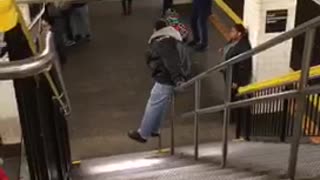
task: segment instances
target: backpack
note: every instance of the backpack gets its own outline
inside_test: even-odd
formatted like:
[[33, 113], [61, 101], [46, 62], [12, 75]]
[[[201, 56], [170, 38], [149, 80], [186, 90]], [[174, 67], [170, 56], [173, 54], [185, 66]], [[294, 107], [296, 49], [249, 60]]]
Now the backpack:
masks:
[[191, 69], [192, 63], [190, 55], [190, 52], [188, 48], [183, 42], [177, 41], [177, 49], [179, 53], [179, 56], [180, 64], [179, 64], [181, 71], [182, 74], [186, 80], [190, 79], [192, 75], [191, 74]]

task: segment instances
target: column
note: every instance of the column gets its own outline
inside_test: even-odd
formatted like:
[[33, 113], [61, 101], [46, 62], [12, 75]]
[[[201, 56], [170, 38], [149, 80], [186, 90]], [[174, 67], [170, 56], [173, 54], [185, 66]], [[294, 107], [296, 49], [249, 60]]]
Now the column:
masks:
[[[275, 37], [284, 32], [294, 28], [295, 27], [295, 23], [297, 0], [245, 0], [244, 9], [244, 25], [248, 28], [249, 32], [249, 36], [253, 47], [257, 46], [262, 43]], [[253, 82], [257, 82], [274, 78], [275, 77], [287, 74], [291, 71], [290, 67], [292, 44], [292, 39], [277, 46], [259, 54], [259, 55], [254, 56], [253, 71]]]

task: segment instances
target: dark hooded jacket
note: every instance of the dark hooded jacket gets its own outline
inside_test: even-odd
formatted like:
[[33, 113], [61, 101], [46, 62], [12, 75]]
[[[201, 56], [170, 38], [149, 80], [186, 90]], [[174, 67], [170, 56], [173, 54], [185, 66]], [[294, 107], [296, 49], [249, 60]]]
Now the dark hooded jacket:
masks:
[[[252, 75], [252, 59], [251, 57], [241, 62], [235, 64], [233, 67], [232, 82], [237, 84], [239, 86], [244, 86], [248, 85], [251, 81]], [[234, 46], [230, 48], [226, 54], [226, 55], [225, 59], [228, 60], [247, 51], [251, 49], [251, 45], [247, 36], [245, 36]]]
[[172, 27], [167, 27], [157, 31], [150, 37], [149, 44], [149, 50], [147, 53], [147, 63], [152, 71], [152, 76], [155, 81], [161, 84], [172, 85], [174, 86], [178, 84], [178, 82], [182, 82], [185, 80], [181, 72], [179, 54], [177, 47], [177, 41], [182, 41], [182, 38], [178, 31], [177, 31]]

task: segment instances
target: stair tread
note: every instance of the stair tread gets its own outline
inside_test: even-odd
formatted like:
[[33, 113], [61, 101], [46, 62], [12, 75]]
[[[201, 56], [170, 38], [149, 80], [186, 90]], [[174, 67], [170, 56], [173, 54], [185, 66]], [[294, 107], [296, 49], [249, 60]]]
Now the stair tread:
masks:
[[[122, 176], [117, 178], [112, 178], [115, 180], [155, 180], [160, 179], [171, 180], [187, 180], [191, 179], [212, 180], [235, 180], [241, 178], [252, 178], [252, 180], [254, 180], [253, 178], [258, 177], [256, 178], [260, 177], [251, 172], [241, 171], [240, 171], [236, 169], [220, 169], [219, 167], [215, 166], [202, 166], [198, 165], [200, 166], [194, 166], [179, 168], [162, 170], [150, 172], [141, 173], [133, 176], [131, 175], [130, 177], [126, 176]], [[259, 180], [265, 180], [260, 178]]]
[[[141, 160], [160, 161], [150, 166], [146, 166], [123, 169], [119, 169], [114, 171], [93, 173], [82, 169], [84, 172], [76, 174], [78, 180], [105, 180], [107, 179], [114, 180], [193, 180], [277, 180], [286, 173], [290, 146], [289, 144], [271, 143], [243, 142], [230, 142], [229, 150], [228, 163], [227, 169], [220, 169], [218, 166], [221, 160], [221, 144], [217, 143], [205, 144], [200, 146], [200, 161], [194, 161], [191, 157], [193, 154], [193, 147], [189, 147], [177, 148], [178, 154], [183, 156], [155, 156], [154, 152], [127, 155], [108, 158], [85, 161], [81, 166], [85, 169], [91, 169], [96, 166], [107, 166], [114, 163], [118, 163], [130, 161]], [[301, 145], [299, 153], [299, 159], [297, 173], [298, 179], [305, 178], [312, 178], [319, 177], [320, 173], [320, 147], [312, 145]]]

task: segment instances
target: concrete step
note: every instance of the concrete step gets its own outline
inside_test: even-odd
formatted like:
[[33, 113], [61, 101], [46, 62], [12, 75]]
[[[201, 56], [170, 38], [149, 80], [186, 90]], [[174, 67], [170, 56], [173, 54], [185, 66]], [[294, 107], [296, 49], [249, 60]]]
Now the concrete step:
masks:
[[[285, 176], [287, 170], [289, 150], [289, 144], [271, 143], [243, 142], [230, 142], [227, 168], [223, 169], [219, 168], [221, 157], [221, 143], [202, 144], [200, 147], [200, 157], [199, 161], [194, 161], [192, 157], [193, 153], [193, 146], [177, 148], [177, 156], [161, 156], [157, 155], [153, 152], [142, 153], [123, 155], [84, 161], [74, 176], [76, 180], [151, 180], [216, 180], [278, 180]], [[311, 179], [317, 180], [320, 174], [320, 146], [302, 144], [300, 149], [298, 166], [297, 171], [297, 179]]]
[[117, 180], [237, 180], [241, 179], [246, 180], [276, 180], [276, 178], [272, 178], [265, 175], [266, 176], [257, 175], [251, 172], [241, 171], [234, 169], [221, 169], [217, 167], [212, 167], [197, 165], [193, 166], [180, 168], [176, 168], [158, 171], [141, 173], [134, 176], [124, 176], [112, 179]]

